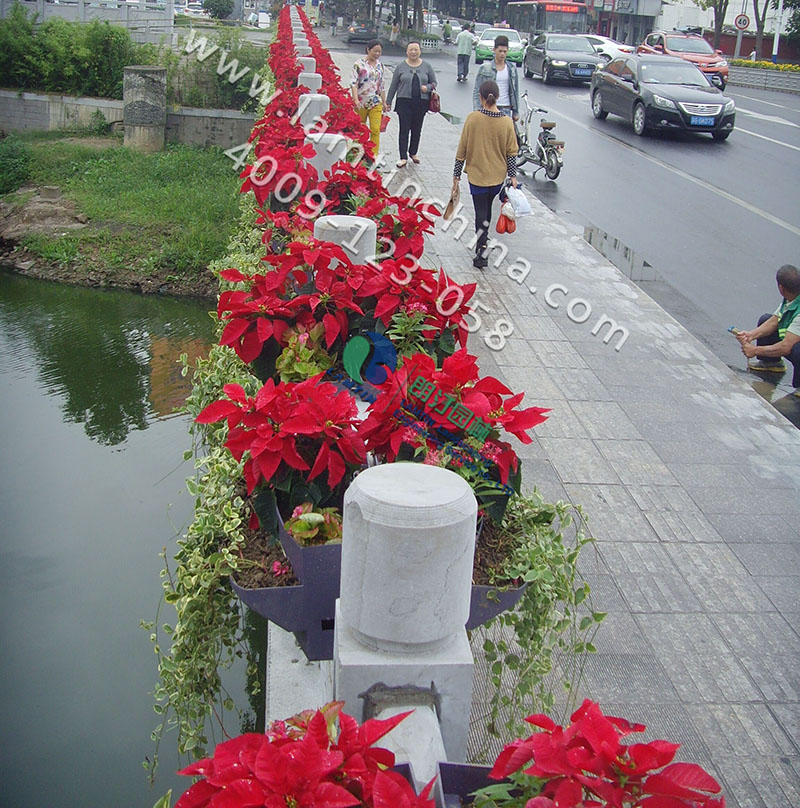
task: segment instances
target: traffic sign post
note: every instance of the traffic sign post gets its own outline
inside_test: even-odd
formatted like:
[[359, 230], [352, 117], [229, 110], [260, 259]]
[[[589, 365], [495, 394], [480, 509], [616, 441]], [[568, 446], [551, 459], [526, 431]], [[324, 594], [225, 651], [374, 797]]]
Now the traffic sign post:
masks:
[[748, 28], [750, 23], [749, 17], [743, 13], [736, 16], [734, 24], [737, 30], [737, 34], [734, 58], [740, 58], [741, 52], [742, 32]]

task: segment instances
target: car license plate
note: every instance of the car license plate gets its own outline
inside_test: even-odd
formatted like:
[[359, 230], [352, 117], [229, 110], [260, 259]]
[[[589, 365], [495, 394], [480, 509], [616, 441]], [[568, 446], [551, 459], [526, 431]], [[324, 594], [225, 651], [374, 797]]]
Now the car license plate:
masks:
[[715, 122], [715, 117], [695, 116], [690, 116], [690, 125], [703, 126], [713, 126]]
[[578, 68], [574, 70], [574, 74], [580, 76], [590, 76], [593, 71], [587, 68]]

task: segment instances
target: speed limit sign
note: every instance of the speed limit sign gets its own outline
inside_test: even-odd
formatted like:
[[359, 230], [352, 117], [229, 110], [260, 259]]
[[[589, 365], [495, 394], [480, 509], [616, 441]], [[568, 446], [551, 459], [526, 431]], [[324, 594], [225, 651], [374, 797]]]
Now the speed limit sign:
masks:
[[738, 14], [735, 19], [735, 27], [740, 30], [746, 30], [749, 26], [750, 22], [749, 17], [745, 14]]

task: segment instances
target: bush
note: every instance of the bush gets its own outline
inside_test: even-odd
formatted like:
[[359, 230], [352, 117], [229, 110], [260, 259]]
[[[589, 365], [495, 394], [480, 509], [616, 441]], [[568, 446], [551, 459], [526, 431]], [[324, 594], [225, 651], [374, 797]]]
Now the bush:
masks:
[[213, 17], [217, 19], [223, 19], [229, 17], [233, 11], [234, 7], [234, 3], [233, 0], [203, 0], [203, 9], [208, 12]]
[[88, 23], [69, 22], [59, 17], [52, 18], [34, 28], [35, 16], [28, 17], [27, 12], [16, 2], [8, 17], [0, 21], [0, 86], [23, 89], [122, 99], [123, 67], [127, 64], [150, 64], [158, 52], [153, 46], [134, 44], [127, 29], [97, 20]]
[[0, 194], [6, 194], [19, 188], [28, 178], [30, 174], [31, 153], [28, 147], [14, 135], [10, 135], [0, 141]]

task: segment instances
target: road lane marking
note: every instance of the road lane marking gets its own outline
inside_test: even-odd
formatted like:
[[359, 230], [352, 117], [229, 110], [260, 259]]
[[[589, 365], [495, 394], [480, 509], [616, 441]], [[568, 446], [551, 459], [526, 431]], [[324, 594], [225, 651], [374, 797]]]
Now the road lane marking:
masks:
[[[795, 235], [800, 236], [800, 228], [795, 226], [744, 200], [692, 175], [617, 138], [601, 131], [562, 113], [558, 113], [562, 118], [587, 131], [592, 132], [640, 156], [644, 159], [669, 171], [717, 195], [774, 224], [787, 230]], [[767, 140], [771, 139], [748, 131], [735, 129]], [[774, 142], [799, 150], [797, 147], [779, 141]]]
[[729, 89], [728, 95], [733, 95], [755, 101], [767, 105], [773, 106], [793, 112], [797, 112], [798, 110], [784, 104], [780, 104], [741, 94]]
[[777, 116], [768, 115], [737, 106], [736, 109], [737, 114], [740, 113], [754, 117], [760, 120], [796, 127], [800, 127], [800, 124], [798, 124]]
[[800, 147], [788, 143], [748, 130], [738, 127], [733, 130], [737, 133], [745, 133], [791, 149], [798, 151], [800, 151]]

